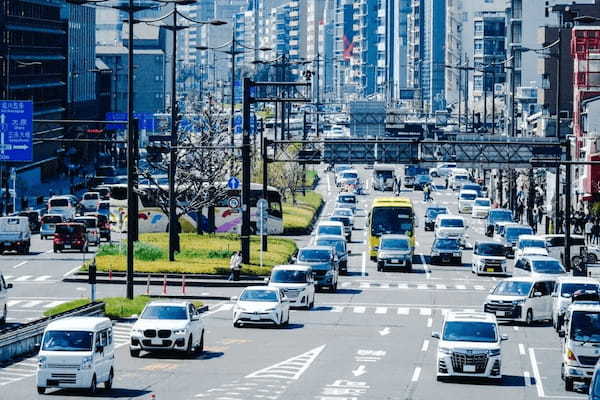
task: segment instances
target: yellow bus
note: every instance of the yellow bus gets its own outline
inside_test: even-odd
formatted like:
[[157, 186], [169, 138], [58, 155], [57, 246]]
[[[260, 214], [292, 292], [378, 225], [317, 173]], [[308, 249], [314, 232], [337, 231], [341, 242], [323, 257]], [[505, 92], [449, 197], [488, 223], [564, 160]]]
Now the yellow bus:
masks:
[[413, 204], [409, 198], [399, 197], [384, 197], [375, 199], [368, 216], [367, 221], [369, 252], [371, 259], [376, 259], [380, 238], [384, 234], [405, 234], [410, 237], [410, 242], [414, 251], [415, 246], [415, 232], [416, 222]]

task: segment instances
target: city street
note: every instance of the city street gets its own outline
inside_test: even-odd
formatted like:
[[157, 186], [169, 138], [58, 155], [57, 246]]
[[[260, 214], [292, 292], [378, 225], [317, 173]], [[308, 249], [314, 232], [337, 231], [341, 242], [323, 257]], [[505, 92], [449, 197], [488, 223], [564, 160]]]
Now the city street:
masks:
[[[361, 171], [368, 195], [360, 196], [361, 209], [355, 221], [348, 276], [340, 277], [339, 293], [318, 293], [315, 308], [310, 311], [292, 311], [290, 325], [284, 329], [248, 327], [237, 329], [232, 326], [231, 302], [208, 302], [210, 310], [203, 315], [207, 328], [204, 354], [192, 360], [176, 354], [143, 355], [141, 359], [131, 359], [127, 347], [129, 324], [120, 322], [115, 325], [115, 337], [118, 344], [114, 390], [97, 396], [123, 399], [132, 398], [149, 399], [152, 393], [156, 399], [370, 399], [427, 399], [439, 397], [439, 392], [449, 399], [486, 397], [491, 399], [584, 398], [585, 387], [574, 393], [565, 392], [560, 375], [560, 340], [550, 326], [501, 325], [501, 332], [511, 338], [502, 345], [502, 382], [464, 380], [436, 381], [436, 339], [431, 338], [432, 331], [440, 330], [444, 313], [450, 310], [481, 310], [485, 296], [498, 278], [473, 276], [470, 271], [470, 250], [464, 251], [462, 267], [428, 265], [433, 232], [423, 232], [422, 219], [425, 208], [422, 192], [404, 191], [402, 195], [412, 198], [421, 223], [417, 231], [417, 242], [413, 272], [378, 272], [366, 254], [365, 212], [374, 198], [392, 194], [372, 191], [369, 179], [370, 171]], [[61, 277], [81, 263], [81, 254], [55, 254], [47, 252], [50, 241], [37, 242], [33, 248], [34, 255], [26, 258], [3, 256], [0, 268], [15, 285], [10, 301], [20, 301], [9, 308], [11, 319], [22, 321], [39, 315], [48, 304], [87, 295], [87, 285], [61, 283]], [[38, 398], [35, 388], [35, 356], [0, 369], [0, 385], [7, 398], [31, 399]], [[333, 176], [324, 172], [318, 189], [327, 197], [322, 219], [331, 212], [337, 191], [333, 183]], [[441, 189], [443, 182], [438, 178], [433, 203], [447, 206], [456, 213], [456, 193]], [[483, 238], [483, 220], [469, 218], [469, 244]], [[193, 288], [190, 293], [208, 292], [225, 296], [238, 295], [240, 288]], [[86, 392], [49, 391], [53, 398], [87, 398]], [[122, 294], [125, 288], [115, 285], [99, 285], [99, 295]], [[299, 247], [311, 241], [310, 236], [299, 240]], [[136, 293], [146, 288], [136, 286]]]

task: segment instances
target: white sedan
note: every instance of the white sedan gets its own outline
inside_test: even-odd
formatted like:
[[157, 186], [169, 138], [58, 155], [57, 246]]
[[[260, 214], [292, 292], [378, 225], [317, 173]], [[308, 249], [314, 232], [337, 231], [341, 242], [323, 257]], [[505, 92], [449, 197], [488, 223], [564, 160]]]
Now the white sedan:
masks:
[[251, 286], [244, 289], [239, 298], [233, 297], [230, 299], [236, 302], [233, 311], [233, 327], [239, 327], [244, 324], [273, 324], [278, 327], [286, 326], [289, 322], [290, 302], [281, 289], [275, 287], [255, 286]]
[[473, 203], [472, 212], [472, 218], [487, 218], [489, 212], [491, 208], [491, 203], [490, 199], [484, 198], [476, 198]]

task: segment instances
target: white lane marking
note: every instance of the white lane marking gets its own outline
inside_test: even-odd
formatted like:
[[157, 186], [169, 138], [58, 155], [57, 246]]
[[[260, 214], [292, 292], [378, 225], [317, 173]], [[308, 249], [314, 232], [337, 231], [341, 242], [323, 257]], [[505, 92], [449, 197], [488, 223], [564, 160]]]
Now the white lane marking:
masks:
[[362, 252], [362, 277], [365, 277], [366, 275], [366, 252]]
[[44, 305], [43, 308], [51, 308], [57, 306], [66, 302], [67, 301], [53, 301]]
[[344, 307], [342, 306], [334, 306], [331, 308], [331, 312], [342, 312], [344, 309]]
[[391, 331], [389, 327], [385, 327], [385, 328], [377, 332], [381, 335], [379, 336], [384, 336], [388, 335]]
[[53, 249], [50, 249], [45, 252], [43, 253], [45, 254], [49, 254], [53, 252]]
[[221, 302], [210, 306], [209, 307], [209, 311], [203, 313], [202, 315], [205, 316], [211, 315], [218, 312], [223, 311], [225, 311], [220, 307], [225, 304], [225, 302]]
[[17, 264], [12, 267], [14, 269], [18, 268], [28, 263], [28, 261], [25, 261], [21, 262]]
[[398, 283], [398, 289], [408, 289], [408, 284], [404, 283]]
[[366, 307], [360, 306], [355, 306], [357, 307], [353, 307], [353, 312], [356, 313], [362, 314], [363, 313], [366, 311]]
[[531, 377], [529, 371], [524, 371], [523, 374], [524, 378], [525, 386], [529, 386], [533, 383], [531, 381]]
[[525, 355], [525, 349], [523, 344], [519, 342], [518, 347], [520, 355]]
[[426, 278], [429, 279], [431, 278], [430, 274], [429, 267], [426, 263], [425, 258], [423, 254], [420, 254], [421, 261], [426, 275]]
[[300, 377], [316, 359], [325, 347], [327, 345], [323, 345], [307, 352], [260, 370], [254, 372], [246, 376], [245, 379], [254, 378], [268, 378], [285, 379], [298, 380]]
[[390, 287], [388, 283], [381, 283], [380, 286], [380, 288], [385, 289], [389, 289], [389, 287]]
[[347, 287], [351, 285], [351, 282], [345, 281], [347, 282], [342, 282], [341, 285], [341, 287]]
[[359, 288], [368, 288], [372, 285], [368, 282], [361, 282], [359, 286], [361, 287]]
[[35, 300], [33, 300], [21, 305], [20, 307], [27, 308], [31, 308], [36, 306], [44, 302], [43, 301]]
[[9, 300], [7, 303], [7, 307], [9, 308], [14, 306], [19, 303], [23, 302], [23, 300]]
[[375, 312], [377, 314], [386, 314], [388, 312], [388, 308], [386, 307], [376, 307]]
[[444, 308], [440, 310], [441, 313], [444, 318], [449, 311], [450, 313], [450, 309], [448, 309]]
[[74, 268], [64, 274], [63, 277], [66, 277], [71, 275], [77, 271], [82, 267], [80, 266], [78, 266]]
[[397, 314], [400, 315], [409, 315], [410, 309], [408, 308], [403, 307], [399, 307], [397, 310]]
[[366, 369], [364, 365], [361, 365], [354, 370], [352, 372], [355, 377], [361, 376], [362, 375], [366, 373]]
[[27, 280], [33, 276], [25, 275], [23, 276], [21, 276], [13, 280], [16, 281], [23, 281]]
[[428, 350], [429, 344], [429, 340], [424, 340], [421, 350], [422, 352], [426, 352]]
[[428, 318], [427, 323], [427, 327], [429, 328], [433, 327], [432, 326], [433, 321], [432, 318]]
[[538, 366], [534, 350], [533, 348], [529, 348], [530, 361], [531, 361], [533, 375], [535, 379], [536, 386], [538, 395], [538, 397], [545, 397], [545, 395], [542, 383], [541, 377]]
[[485, 290], [484, 286], [478, 285], [474, 285], [474, 289], [477, 290]]
[[474, 309], [464, 309], [463, 312], [468, 313], [473, 313], [477, 311]]
[[412, 376], [411, 382], [417, 382], [419, 379], [421, 371], [421, 367], [416, 367]]
[[46, 275], [42, 275], [44, 276], [40, 276], [34, 279], [34, 281], [44, 281], [49, 279], [53, 277]]
[[519, 329], [519, 327], [517, 326], [513, 326], [513, 329], [516, 331], [520, 330]]
[[426, 284], [418, 284], [417, 287], [417, 289], [422, 290], [426, 290], [428, 289], [428, 285]]
[[327, 191], [329, 195], [331, 191], [331, 186], [330, 177], [328, 173], [327, 175]]
[[442, 290], [446, 289], [446, 285], [442, 284], [436, 284], [436, 289], [441, 290]]
[[466, 290], [466, 286], [464, 285], [455, 285], [455, 288], [459, 290]]
[[428, 316], [431, 315], [431, 308], [420, 308], [420, 315], [424, 316]]

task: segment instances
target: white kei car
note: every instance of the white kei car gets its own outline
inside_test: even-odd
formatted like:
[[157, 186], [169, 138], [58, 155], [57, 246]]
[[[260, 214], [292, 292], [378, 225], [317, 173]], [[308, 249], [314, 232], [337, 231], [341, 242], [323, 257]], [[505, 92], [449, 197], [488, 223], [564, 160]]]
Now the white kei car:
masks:
[[290, 302], [281, 288], [265, 286], [249, 286], [243, 290], [239, 298], [233, 296], [231, 300], [236, 302], [233, 311], [233, 327], [239, 327], [246, 324], [273, 324], [278, 327], [282, 327], [289, 324], [290, 312]]

